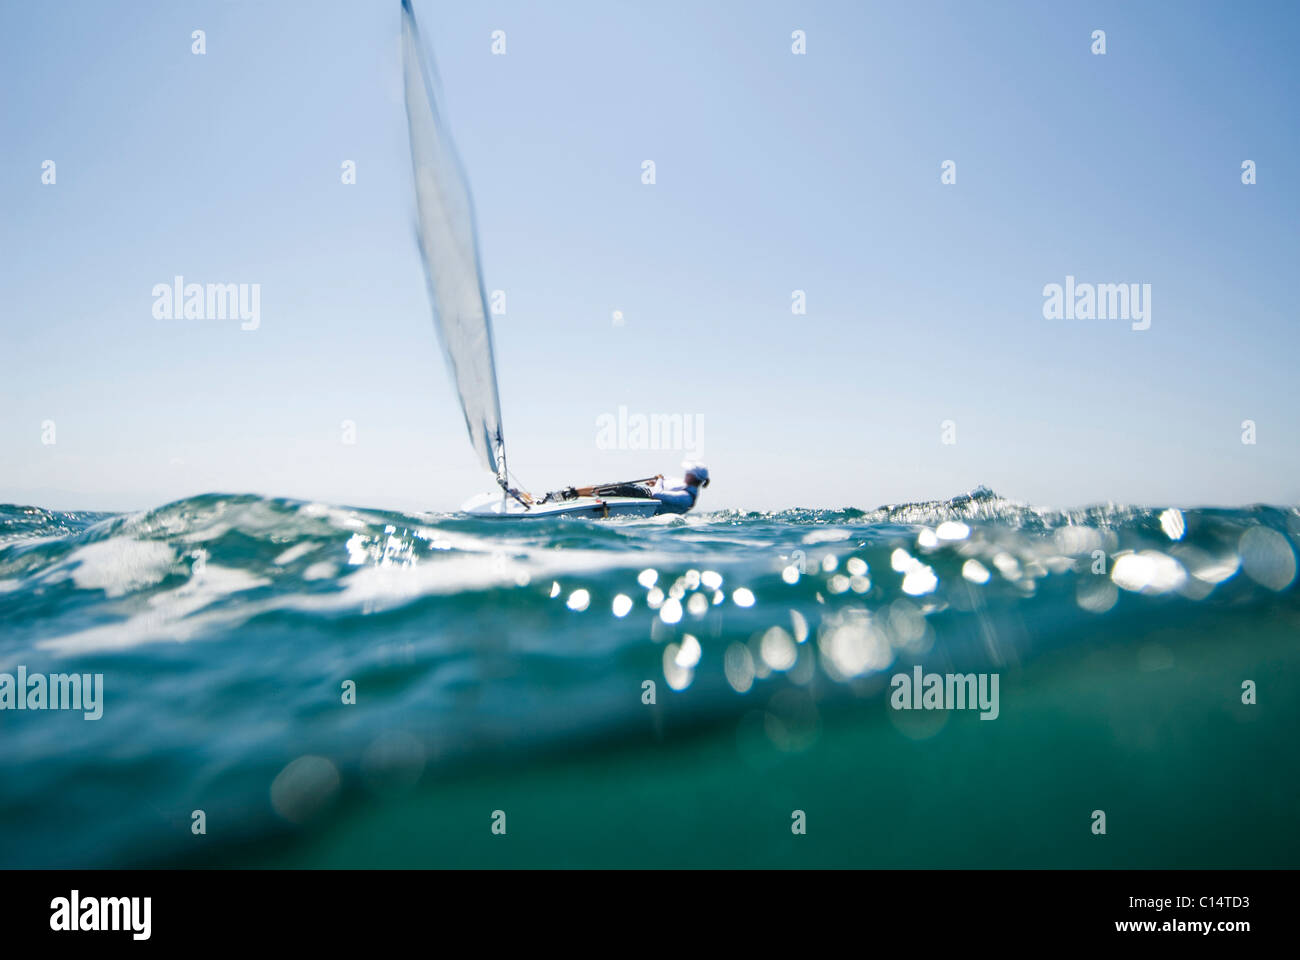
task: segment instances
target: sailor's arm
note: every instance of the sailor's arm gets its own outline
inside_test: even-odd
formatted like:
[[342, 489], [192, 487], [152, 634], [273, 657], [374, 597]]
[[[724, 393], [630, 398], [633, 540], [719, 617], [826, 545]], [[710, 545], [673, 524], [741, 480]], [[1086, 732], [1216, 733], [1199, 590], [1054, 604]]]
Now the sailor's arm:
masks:
[[[598, 488], [595, 484], [591, 486], [579, 487], [574, 488], [575, 492], [578, 496], [593, 496]], [[657, 484], [662, 484], [663, 478], [663, 474], [659, 474], [652, 478]], [[653, 489], [654, 484], [651, 485]]]

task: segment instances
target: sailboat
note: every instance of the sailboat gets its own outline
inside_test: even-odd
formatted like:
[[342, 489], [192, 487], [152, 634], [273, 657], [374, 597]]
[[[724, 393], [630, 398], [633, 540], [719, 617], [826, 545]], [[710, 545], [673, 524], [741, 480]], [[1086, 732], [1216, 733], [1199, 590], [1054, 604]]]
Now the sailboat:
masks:
[[495, 475], [500, 491], [475, 497], [462, 510], [475, 516], [501, 518], [651, 516], [658, 510], [659, 502], [643, 496], [620, 496], [620, 492], [635, 491], [639, 481], [566, 488], [538, 498], [509, 484], [491, 325], [482, 275], [472, 198], [462, 165], [446, 126], [433, 59], [422, 43], [410, 0], [402, 0], [402, 39], [404, 86], [416, 196], [418, 241], [437, 335], [464, 415], [470, 441], [478, 459]]

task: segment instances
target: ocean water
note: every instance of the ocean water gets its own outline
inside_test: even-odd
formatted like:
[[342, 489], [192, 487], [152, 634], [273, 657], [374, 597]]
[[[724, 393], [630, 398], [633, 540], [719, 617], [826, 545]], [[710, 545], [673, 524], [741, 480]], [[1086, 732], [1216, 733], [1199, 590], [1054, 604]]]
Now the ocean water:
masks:
[[[1067, 512], [1032, 509], [981, 489], [953, 500], [881, 508], [714, 514], [605, 522], [558, 520], [514, 523], [243, 496], [204, 495], [136, 514], [59, 513], [28, 506], [0, 506], [0, 674], [102, 674], [102, 712], [0, 710], [0, 865], [8, 866], [1019, 867], [1299, 866], [1300, 605], [1295, 587], [1300, 514], [1294, 507], [1192, 510], [1107, 506]], [[920, 670], [997, 678], [997, 700], [983, 709], [897, 709], [893, 683]]]

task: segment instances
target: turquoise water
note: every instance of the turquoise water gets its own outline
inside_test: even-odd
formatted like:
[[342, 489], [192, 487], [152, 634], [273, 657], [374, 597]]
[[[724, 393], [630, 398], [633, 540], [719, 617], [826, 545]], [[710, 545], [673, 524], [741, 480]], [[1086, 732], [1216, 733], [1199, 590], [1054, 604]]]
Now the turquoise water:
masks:
[[[1299, 679], [1295, 508], [1186, 511], [1108, 506], [1070, 512], [1035, 510], [982, 490], [948, 501], [864, 510], [721, 513], [611, 522], [559, 520], [512, 524], [242, 496], [205, 495], [129, 516], [0, 506], [0, 672], [103, 674], [102, 718], [54, 710], [0, 710], [0, 865], [15, 866], [198, 864], [293, 866], [1298, 866], [1296, 816]], [[920, 664], [923, 672], [997, 675], [997, 710], [895, 710], [890, 680]], [[1095, 810], [1106, 813], [1106, 835], [1093, 834]], [[791, 832], [799, 810], [807, 833]]]

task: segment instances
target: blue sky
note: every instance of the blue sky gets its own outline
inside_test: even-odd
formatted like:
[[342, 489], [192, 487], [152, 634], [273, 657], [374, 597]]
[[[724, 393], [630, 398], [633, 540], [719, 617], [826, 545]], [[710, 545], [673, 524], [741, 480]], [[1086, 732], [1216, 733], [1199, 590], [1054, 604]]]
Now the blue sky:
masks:
[[[1295, 400], [1298, 133], [1292, 44], [1300, 14], [1293, 4], [510, 3], [415, 3], [425, 36], [436, 52], [448, 118], [475, 192], [486, 287], [506, 291], [507, 312], [494, 322], [504, 423], [512, 471], [531, 489], [677, 470], [682, 451], [601, 449], [596, 424], [602, 413], [683, 414], [702, 423], [701, 455], [715, 476], [702, 507], [860, 506], [950, 496], [982, 483], [1010, 497], [1058, 507], [1102, 501], [1189, 505], [1300, 501], [1300, 407]], [[413, 195], [398, 63], [398, 2], [0, 3], [0, 197], [5, 308], [0, 323], [0, 499], [57, 508], [132, 509], [219, 489], [410, 509], [451, 509], [492, 482], [474, 460], [437, 346], [415, 245]], [[1151, 329], [1135, 332], [1125, 320], [1044, 320], [1042, 288], [1070, 275], [1082, 282], [1152, 284]], [[179, 274], [189, 282], [261, 284], [261, 327], [245, 332], [235, 320], [155, 320], [151, 289]], [[1090, 53], [1094, 29], [1106, 30], [1106, 55]], [[492, 55], [492, 31], [506, 31], [506, 56]], [[1245, 159], [1257, 163], [1257, 185], [1240, 183]], [[342, 161], [356, 161], [357, 183], [340, 183]], [[807, 315], [790, 312], [795, 289], [806, 291]], [[957, 183], [940, 184], [943, 161], [956, 162]], [[192, 54], [192, 30], [206, 31], [206, 54]], [[795, 29], [807, 33], [807, 54], [790, 52]], [[43, 161], [56, 161], [57, 183], [41, 184]], [[1256, 444], [1240, 442], [1245, 419], [1256, 422]], [[356, 444], [341, 443], [343, 420], [356, 423]], [[943, 420], [955, 422], [956, 444], [941, 443]], [[645, 159], [656, 163], [655, 185], [641, 183]]]

